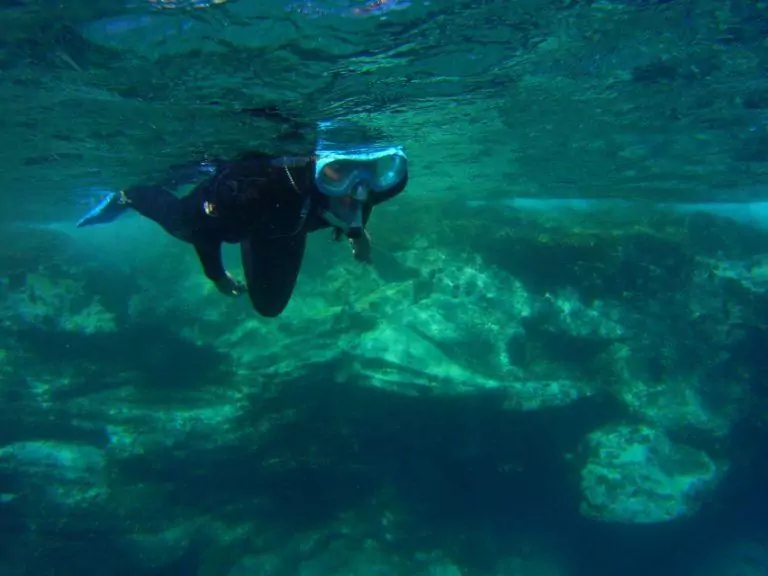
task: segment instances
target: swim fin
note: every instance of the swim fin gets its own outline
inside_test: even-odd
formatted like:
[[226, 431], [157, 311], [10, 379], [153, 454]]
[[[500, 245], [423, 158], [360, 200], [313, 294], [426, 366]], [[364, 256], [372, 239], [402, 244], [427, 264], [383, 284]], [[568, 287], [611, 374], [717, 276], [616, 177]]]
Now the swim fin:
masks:
[[78, 228], [93, 225], [110, 223], [115, 220], [126, 210], [127, 206], [124, 200], [122, 192], [113, 192], [107, 196], [95, 207], [76, 223]]

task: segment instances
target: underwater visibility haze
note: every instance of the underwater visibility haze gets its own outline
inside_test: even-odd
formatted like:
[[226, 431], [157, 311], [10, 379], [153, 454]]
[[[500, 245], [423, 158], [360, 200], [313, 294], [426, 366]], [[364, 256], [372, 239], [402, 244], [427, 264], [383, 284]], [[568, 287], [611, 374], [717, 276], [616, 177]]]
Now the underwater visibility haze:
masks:
[[[5, 0], [0, 3], [0, 159], [0, 576], [765, 576], [768, 572], [768, 160], [768, 0]], [[329, 143], [382, 147], [353, 166], [390, 162], [391, 172], [371, 174], [344, 201], [332, 187], [365, 171], [314, 171], [314, 187], [325, 177], [328, 208], [381, 194], [385, 178], [409, 176], [404, 190], [377, 205], [367, 224], [370, 258], [361, 257], [355, 225], [317, 230], [298, 248], [300, 271], [285, 311], [269, 319], [255, 312], [247, 297], [229, 298], [239, 285], [209, 281], [194, 250], [135, 212], [104, 225], [78, 228], [76, 223], [107, 196], [109, 210], [138, 204], [129, 187], [168, 180], [171, 166], [202, 166], [258, 150], [282, 159], [286, 190], [298, 189], [293, 163]], [[266, 243], [242, 251], [225, 245], [222, 262], [236, 283], [246, 275], [251, 288], [294, 258], [271, 248], [269, 264], [255, 271], [249, 257]], [[207, 167], [171, 191], [180, 195], [222, 173]], [[207, 201], [197, 207], [215, 221], [222, 205]]]

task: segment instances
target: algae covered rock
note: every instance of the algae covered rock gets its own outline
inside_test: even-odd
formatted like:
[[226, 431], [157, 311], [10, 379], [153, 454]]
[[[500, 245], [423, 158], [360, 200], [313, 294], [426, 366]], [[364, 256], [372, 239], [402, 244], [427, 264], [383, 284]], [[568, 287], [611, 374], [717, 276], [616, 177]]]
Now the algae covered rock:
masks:
[[[231, 355], [239, 375], [247, 379], [254, 374], [283, 384], [322, 376], [408, 395], [427, 394], [441, 396], [494, 393], [510, 410], [531, 410], [565, 405], [596, 392], [597, 384], [590, 374], [573, 368], [587, 363], [624, 332], [614, 307], [601, 303], [586, 307], [575, 293], [562, 292], [545, 298], [531, 294], [519, 281], [475, 256], [463, 256], [427, 247], [399, 254], [405, 268], [419, 270], [418, 278], [389, 281], [354, 269], [313, 282], [311, 289], [298, 291], [284, 316], [268, 324], [257, 318], [242, 319], [217, 339], [217, 347]], [[561, 361], [562, 350], [571, 351], [569, 361]], [[206, 333], [202, 323], [194, 333]]]
[[58, 278], [54, 276], [40, 273], [26, 274], [24, 285], [0, 294], [0, 309], [3, 315], [3, 326], [14, 329], [31, 326], [44, 327], [49, 330], [87, 334], [99, 334], [117, 331], [115, 315], [104, 307], [99, 297], [88, 293], [84, 282], [68, 278]]
[[10, 483], [7, 488], [11, 491], [9, 495], [18, 496], [14, 501], [25, 508], [33, 522], [62, 522], [62, 518], [80, 518], [101, 512], [109, 494], [106, 462], [101, 451], [95, 447], [79, 444], [51, 441], [26, 441], [9, 445], [0, 449], [0, 471]]
[[693, 562], [691, 568], [691, 573], [701, 576], [762, 576], [768, 573], [768, 540], [763, 533], [748, 535], [733, 535], [729, 541], [719, 543]]
[[655, 346], [651, 343], [634, 342], [633, 345], [622, 343], [611, 346], [607, 353], [610, 362], [609, 371], [613, 378], [612, 390], [636, 418], [657, 429], [669, 432], [692, 432], [715, 438], [726, 436], [731, 428], [745, 413], [750, 394], [748, 383], [743, 373], [731, 368], [728, 353], [710, 354], [708, 365], [705, 361], [695, 362], [690, 360], [693, 354], [686, 356], [683, 344]]
[[662, 433], [643, 425], [629, 426], [619, 425], [596, 430], [587, 437], [588, 460], [581, 473], [582, 504], [581, 511], [584, 516], [605, 522], [628, 523], [659, 523], [690, 516], [698, 511], [704, 498], [717, 486], [727, 466], [716, 463], [704, 453], [688, 446], [675, 443]]

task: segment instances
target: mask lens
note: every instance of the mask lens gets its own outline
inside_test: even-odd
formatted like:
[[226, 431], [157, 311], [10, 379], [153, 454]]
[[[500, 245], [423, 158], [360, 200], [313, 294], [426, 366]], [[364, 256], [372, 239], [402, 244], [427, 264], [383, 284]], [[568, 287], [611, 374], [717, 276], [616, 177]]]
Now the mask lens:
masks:
[[318, 179], [318, 184], [333, 195], [337, 195], [348, 194], [352, 187], [360, 182], [369, 181], [372, 177], [370, 171], [373, 167], [368, 163], [364, 163], [345, 160], [336, 160], [325, 165], [320, 172]]
[[396, 185], [405, 177], [407, 169], [407, 161], [402, 151], [393, 148], [382, 153], [372, 153], [346, 157], [338, 156], [319, 161], [316, 173], [316, 179], [318, 186], [322, 192], [330, 196], [337, 196], [350, 195], [354, 187], [362, 184], [374, 192], [384, 191]]
[[398, 184], [406, 175], [407, 167], [407, 163], [404, 157], [400, 155], [394, 154], [380, 158], [375, 161], [375, 176], [373, 180], [370, 184], [373, 189], [377, 191], [384, 191]]

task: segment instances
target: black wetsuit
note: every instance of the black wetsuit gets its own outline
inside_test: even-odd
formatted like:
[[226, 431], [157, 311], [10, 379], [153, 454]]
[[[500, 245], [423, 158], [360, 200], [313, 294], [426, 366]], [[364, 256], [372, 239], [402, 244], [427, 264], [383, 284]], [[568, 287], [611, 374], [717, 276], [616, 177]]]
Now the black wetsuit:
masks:
[[[248, 153], [229, 163], [218, 163], [216, 172], [183, 197], [176, 197], [166, 185], [138, 186], [124, 190], [131, 208], [157, 223], [175, 237], [193, 245], [200, 259], [205, 275], [214, 282], [226, 277], [221, 254], [221, 243], [241, 243], [241, 257], [250, 299], [256, 311], [263, 316], [274, 317], [282, 313], [291, 298], [302, 262], [308, 233], [331, 226], [321, 216], [329, 201], [314, 185], [314, 162], [286, 168], [272, 164], [275, 156], [259, 153]], [[407, 185], [407, 178], [391, 190], [379, 195], [364, 210], [364, 223], [368, 220], [373, 206], [399, 194]]]

